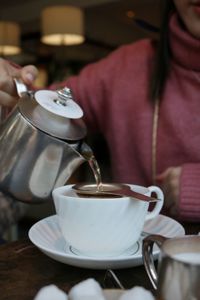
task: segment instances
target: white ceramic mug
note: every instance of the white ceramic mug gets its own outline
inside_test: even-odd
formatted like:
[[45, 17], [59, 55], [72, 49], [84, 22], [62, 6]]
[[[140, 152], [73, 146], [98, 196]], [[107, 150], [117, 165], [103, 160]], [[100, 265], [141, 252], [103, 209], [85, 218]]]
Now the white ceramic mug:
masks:
[[93, 196], [88, 197], [78, 196], [72, 188], [72, 185], [68, 185], [56, 188], [53, 192], [53, 196], [56, 212], [58, 216], [59, 223], [62, 234], [65, 239], [71, 246], [74, 252], [80, 253], [84, 255], [93, 256], [116, 256], [124, 253], [134, 245], [139, 239], [141, 235], [145, 221], [156, 217], [159, 213], [163, 205], [164, 197], [160, 188], [155, 186], [146, 187], [134, 185], [128, 185], [135, 191], [150, 196], [153, 191], [160, 200], [156, 202], [152, 211], [148, 211], [149, 205], [150, 203], [128, 197], [108, 198], [102, 198]]

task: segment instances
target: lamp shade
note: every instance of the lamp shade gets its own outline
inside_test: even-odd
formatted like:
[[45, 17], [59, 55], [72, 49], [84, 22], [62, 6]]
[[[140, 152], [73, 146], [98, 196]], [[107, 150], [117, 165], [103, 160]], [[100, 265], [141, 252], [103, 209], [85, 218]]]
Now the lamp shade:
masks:
[[20, 29], [18, 24], [14, 22], [0, 21], [0, 54], [3, 55], [14, 55], [19, 53], [20, 51]]
[[84, 26], [83, 13], [81, 9], [76, 7], [70, 6], [52, 6], [50, 7], [46, 7], [42, 12], [42, 37], [41, 39], [43, 43], [53, 45], [73, 45], [82, 43], [84, 40]]

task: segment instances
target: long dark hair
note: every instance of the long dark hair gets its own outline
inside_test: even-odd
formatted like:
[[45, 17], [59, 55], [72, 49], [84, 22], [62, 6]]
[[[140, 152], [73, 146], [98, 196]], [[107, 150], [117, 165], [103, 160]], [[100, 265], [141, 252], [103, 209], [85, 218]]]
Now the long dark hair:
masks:
[[151, 79], [150, 92], [150, 96], [153, 102], [154, 102], [156, 98], [161, 97], [169, 70], [170, 51], [168, 35], [168, 28], [169, 20], [171, 13], [175, 10], [175, 6], [174, 5], [173, 0], [165, 0], [163, 4], [162, 11], [162, 19], [160, 33], [160, 37], [158, 42], [155, 63], [152, 76]]

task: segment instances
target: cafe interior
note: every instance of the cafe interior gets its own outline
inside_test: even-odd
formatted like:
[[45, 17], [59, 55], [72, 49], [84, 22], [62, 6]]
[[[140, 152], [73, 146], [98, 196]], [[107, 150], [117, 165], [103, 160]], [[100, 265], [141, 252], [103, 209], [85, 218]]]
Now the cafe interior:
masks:
[[[116, 300], [123, 299], [152, 300], [157, 290], [157, 275], [153, 261], [152, 255], [157, 259], [160, 252], [157, 248], [166, 242], [166, 254], [169, 247], [167, 238], [155, 237], [153, 234], [181, 236], [171, 248], [180, 250], [185, 241], [183, 237], [185, 233], [183, 226], [174, 220], [158, 215], [156, 220], [149, 223], [141, 234], [141, 239], [147, 239], [143, 246], [141, 240], [135, 244], [134, 252], [117, 257], [113, 256], [103, 257], [84, 256], [71, 246], [67, 246], [61, 241], [60, 230], [54, 218], [65, 211], [64, 205], [59, 209], [52, 200], [30, 204], [25, 201], [18, 201], [24, 216], [2, 236], [7, 243], [0, 247], [0, 278], [5, 288], [0, 288], [1, 300], [55, 300], [64, 299], [75, 300], [82, 299], [87, 300], [96, 299]], [[161, 10], [162, 0], [36, 0], [7, 0], [0, 3], [0, 56], [20, 66], [35, 65], [39, 71], [38, 76], [34, 83], [34, 87], [40, 90], [52, 84], [79, 73], [84, 66], [102, 59], [119, 47], [146, 38], [158, 39], [161, 20]], [[92, 149], [101, 170], [101, 174], [106, 182], [111, 182], [110, 158], [107, 146], [103, 136], [87, 134], [86, 140]], [[93, 182], [95, 178], [90, 166], [83, 164], [67, 179], [67, 184], [75, 184], [83, 181], [88, 182]], [[200, 274], [198, 262], [193, 269], [188, 266], [175, 266], [181, 269], [181, 273], [194, 279], [194, 291], [200, 296], [196, 289], [198, 279]], [[165, 282], [168, 289], [177, 292], [177, 297], [170, 295], [168, 299], [179, 299], [177, 290], [182, 289], [174, 284], [179, 281], [176, 272], [173, 288]], [[120, 298], [126, 289], [130, 289], [136, 285], [139, 289], [125, 298]], [[187, 228], [187, 234], [198, 234], [200, 229], [198, 224]], [[198, 236], [191, 236], [191, 244], [200, 252]], [[85, 280], [85, 286], [79, 288], [73, 292], [72, 287]], [[152, 190], [158, 197], [157, 202], [163, 199], [162, 193], [156, 190]], [[1, 122], [4, 122], [5, 115], [4, 108], [1, 108]], [[141, 203], [149, 200], [150, 194], [143, 196]], [[140, 188], [134, 197], [139, 197], [144, 193]], [[98, 282], [104, 290], [103, 295], [99, 294]], [[102, 224], [106, 217], [99, 210], [96, 214], [102, 216]], [[81, 212], [72, 223], [79, 220], [85, 212]], [[48, 289], [44, 290], [35, 298], [38, 291], [48, 285]], [[105, 222], [105, 232], [109, 230], [110, 223]], [[68, 298], [62, 294], [61, 290], [67, 293], [71, 290]], [[148, 236], [148, 231], [152, 233], [152, 241]], [[93, 295], [87, 294], [86, 290], [92, 291]], [[137, 286], [145, 287], [149, 292], [142, 289]], [[143, 261], [142, 253], [147, 253]], [[189, 290], [187, 283], [183, 289]], [[174, 261], [166, 262], [172, 265]], [[183, 298], [187, 299], [200, 299], [200, 298]], [[79, 210], [78, 204], [75, 210]], [[80, 239], [81, 233], [77, 233]]]

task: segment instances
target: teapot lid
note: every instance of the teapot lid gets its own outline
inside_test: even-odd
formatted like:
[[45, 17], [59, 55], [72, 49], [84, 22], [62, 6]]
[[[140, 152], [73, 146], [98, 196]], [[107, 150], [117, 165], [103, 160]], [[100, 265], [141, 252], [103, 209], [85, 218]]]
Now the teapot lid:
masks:
[[32, 125], [48, 134], [60, 139], [67, 140], [75, 141], [84, 138], [86, 134], [86, 127], [81, 117], [83, 116], [83, 112], [80, 106], [73, 100], [71, 91], [68, 87], [58, 91], [44, 90], [39, 90], [34, 93], [23, 93], [23, 96], [20, 100], [18, 105], [19, 109], [22, 114]]

